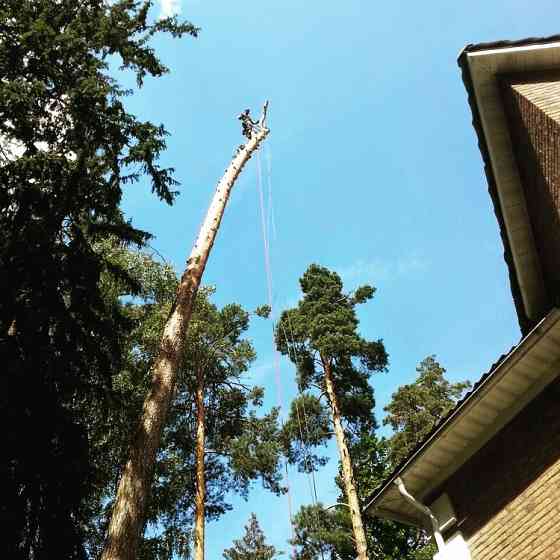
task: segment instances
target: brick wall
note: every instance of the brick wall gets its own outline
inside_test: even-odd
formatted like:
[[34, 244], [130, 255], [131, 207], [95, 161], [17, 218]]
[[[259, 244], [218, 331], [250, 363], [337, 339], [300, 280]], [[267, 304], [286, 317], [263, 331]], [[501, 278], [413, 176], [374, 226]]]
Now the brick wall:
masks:
[[473, 560], [549, 560], [560, 559], [560, 380], [557, 380], [520, 413], [491, 440], [439, 489], [438, 493], [447, 492], [456, 511], [458, 526], [468, 543]]
[[537, 249], [542, 267], [543, 277], [551, 305], [557, 304], [560, 300], [560, 72], [550, 71], [502, 77], [501, 83], [503, 97], [516, 159], [523, 185]]

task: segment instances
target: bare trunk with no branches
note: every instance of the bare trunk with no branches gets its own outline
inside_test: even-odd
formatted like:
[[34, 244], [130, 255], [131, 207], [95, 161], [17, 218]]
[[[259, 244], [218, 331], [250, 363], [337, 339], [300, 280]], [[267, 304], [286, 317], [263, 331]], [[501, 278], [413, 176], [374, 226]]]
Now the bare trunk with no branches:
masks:
[[197, 374], [196, 401], [196, 410], [197, 418], [195, 459], [196, 467], [196, 482], [195, 515], [194, 554], [194, 560], [204, 560], [205, 548], [205, 502], [206, 496], [205, 473], [205, 414], [204, 391], [204, 376], [203, 372], [199, 370]]
[[325, 384], [332, 411], [334, 430], [341, 460], [342, 468], [342, 477], [347, 501], [349, 507], [357, 553], [357, 560], [368, 560], [367, 547], [367, 543], [361, 515], [360, 506], [355, 485], [352, 465], [351, 463], [341, 418], [338, 400], [336, 395], [330, 360], [321, 356], [321, 359], [325, 377]]
[[135, 560], [139, 541], [142, 534], [156, 456], [168, 410], [170, 406], [181, 358], [185, 336], [197, 291], [231, 191], [238, 176], [249, 159], [269, 133], [265, 120], [267, 108], [266, 103], [260, 121], [251, 121], [248, 110], [240, 116], [244, 134], [248, 139], [247, 143], [239, 148], [218, 185], [197, 239], [187, 262], [187, 266], [178, 286], [176, 300], [165, 326], [156, 360], [153, 365], [151, 387], [145, 400], [138, 428], [129, 451], [129, 457], [120, 480], [101, 560]]

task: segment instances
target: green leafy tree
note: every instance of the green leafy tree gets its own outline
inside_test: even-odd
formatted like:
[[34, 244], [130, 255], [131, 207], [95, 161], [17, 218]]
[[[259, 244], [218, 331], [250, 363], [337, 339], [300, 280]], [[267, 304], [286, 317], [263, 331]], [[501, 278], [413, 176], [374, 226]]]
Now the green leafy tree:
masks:
[[294, 535], [290, 542], [295, 548], [295, 560], [343, 559], [355, 559], [355, 548], [352, 538], [352, 526], [349, 516], [345, 514], [343, 504], [335, 504], [327, 507], [319, 502], [312, 505], [303, 505], [296, 514], [293, 521]]
[[272, 560], [278, 557], [278, 553], [275, 547], [266, 544], [265, 536], [259, 525], [256, 515], [252, 513], [248, 523], [245, 527], [245, 535], [239, 540], [234, 540], [232, 547], [225, 550], [223, 555], [226, 560]]
[[[203, 546], [204, 520], [217, 518], [232, 508], [226, 497], [233, 491], [247, 498], [252, 482], [260, 478], [267, 489], [282, 493], [278, 463], [282, 448], [278, 438], [278, 410], [259, 416], [256, 411], [262, 403], [263, 389], [249, 385], [250, 366], [255, 358], [253, 346], [243, 336], [249, 325], [249, 314], [235, 303], [219, 309], [210, 301], [215, 289], [205, 286], [198, 293], [188, 335], [187, 347], [155, 468], [156, 475], [148, 510], [146, 532], [140, 546], [140, 557], [149, 560], [179, 556], [197, 555], [197, 528]], [[132, 435], [132, 430], [150, 383], [150, 366], [158, 349], [162, 329], [174, 300], [177, 278], [173, 270], [156, 262], [146, 252], [132, 251], [108, 241], [96, 247], [138, 282], [141, 290], [136, 299], [120, 304], [136, 325], [123, 346], [123, 367], [114, 380], [115, 401], [105, 416], [85, 401], [82, 413], [91, 425], [92, 448], [99, 477], [97, 494], [90, 503], [92, 514], [88, 535], [90, 557], [98, 557], [101, 548], [116, 485]], [[125, 293], [121, 284], [106, 274], [103, 278], [103, 293], [107, 299], [117, 302]], [[194, 398], [200, 388], [202, 400]], [[201, 426], [204, 438], [199, 438]]]
[[470, 381], [451, 383], [445, 378], [445, 370], [432, 355], [424, 359], [416, 369], [418, 376], [416, 380], [411, 384], [401, 386], [392, 396], [390, 403], [384, 409], [388, 414], [382, 422], [386, 425], [390, 425], [394, 433], [390, 439], [390, 449], [389, 458], [392, 465], [396, 466], [409, 455], [412, 450], [419, 444], [432, 429], [455, 405], [458, 400], [470, 386]]
[[[315, 505], [302, 507], [294, 518], [295, 536], [292, 543], [296, 548], [296, 560], [318, 560], [324, 558], [343, 560], [355, 560], [355, 555], [351, 520], [342, 489], [341, 474], [336, 480], [341, 492], [336, 503], [326, 507], [320, 503]], [[379, 560], [430, 560], [435, 552], [426, 533], [400, 524], [374, 517], [366, 516], [363, 521], [367, 540], [369, 558]], [[361, 503], [364, 503], [371, 494], [383, 481], [390, 471], [387, 440], [378, 438], [372, 433], [361, 437], [351, 445], [350, 452], [354, 468], [356, 486]]]
[[4, 378], [0, 415], [3, 425], [18, 426], [6, 435], [0, 472], [0, 517], [3, 529], [2, 558], [83, 558], [82, 529], [92, 473], [89, 459], [88, 428], [73, 412], [72, 403], [86, 397], [103, 405], [111, 391], [111, 378], [120, 368], [120, 347], [131, 326], [120, 307], [107, 305], [100, 288], [100, 277], [105, 271], [128, 282], [127, 294], [135, 294], [138, 287], [93, 247], [95, 243], [110, 234], [124, 244], [142, 244], [150, 237], [125, 220], [118, 208], [124, 187], [147, 177], [156, 196], [171, 204], [176, 184], [172, 171], [158, 164], [167, 134], [163, 126], [140, 120], [126, 110], [123, 98], [132, 92], [121, 88], [109, 71], [109, 62], [120, 61], [122, 69], [133, 72], [140, 87], [146, 76], [159, 77], [168, 71], [149, 44], [152, 37], [161, 32], [177, 36], [197, 34], [193, 25], [170, 18], [151, 21], [149, 17], [151, 2], [90, 0], [4, 0], [0, 5], [0, 219], [0, 281], [3, 288], [0, 303], [0, 341]]
[[[365, 516], [365, 528], [372, 557], [387, 560], [431, 560], [437, 550], [430, 542], [430, 537], [425, 531], [373, 516]], [[356, 477], [360, 498], [364, 504], [372, 494], [386, 479], [391, 474], [392, 466], [389, 459], [390, 447], [387, 439], [378, 437], [374, 432], [362, 437], [352, 445], [350, 452], [356, 467]]]
[[285, 456], [290, 464], [296, 464], [300, 472], [312, 473], [327, 463], [328, 459], [314, 451], [319, 447], [326, 447], [333, 434], [332, 427], [331, 413], [319, 397], [308, 392], [303, 392], [294, 398], [290, 405], [290, 410], [287, 418], [283, 425], [282, 433]]
[[[86, 503], [88, 515], [84, 526], [88, 556], [93, 559], [99, 557], [104, 539], [109, 511], [133, 430], [149, 385], [149, 368], [152, 351], [162, 323], [171, 305], [177, 281], [176, 274], [170, 266], [160, 264], [147, 252], [130, 249], [109, 238], [95, 244], [95, 250], [103, 255], [112, 265], [124, 271], [139, 286], [134, 299], [129, 298], [125, 282], [108, 273], [102, 273], [100, 283], [102, 294], [108, 305], [118, 306], [133, 326], [120, 345], [120, 370], [113, 376], [110, 400], [96, 401], [85, 397], [74, 402], [75, 413], [87, 423], [90, 443], [90, 458], [95, 476], [91, 479], [91, 491]], [[144, 539], [140, 559], [166, 558], [170, 551], [180, 555], [188, 552], [192, 516], [175, 512], [183, 488], [178, 481], [183, 481], [179, 475], [167, 484], [166, 472], [179, 463], [166, 462], [164, 453], [157, 464], [161, 483], [152, 501], [151, 516], [149, 520], [151, 537]], [[194, 448], [193, 440], [183, 436], [179, 441], [170, 440], [169, 444], [181, 447], [186, 452], [182, 460], [186, 463]], [[187, 493], [186, 501], [193, 498], [193, 492]], [[191, 459], [191, 469], [195, 465]]]
[[[370, 433], [375, 427], [373, 390], [369, 382], [371, 373], [385, 370], [388, 361], [383, 341], [367, 341], [358, 334], [358, 321], [355, 308], [373, 297], [374, 287], [362, 286], [352, 294], [344, 294], [340, 277], [336, 273], [317, 265], [311, 265], [300, 280], [303, 296], [297, 307], [283, 312], [276, 330], [276, 342], [279, 350], [296, 364], [299, 388], [303, 391], [314, 391], [316, 395], [305, 395], [296, 400], [285, 430], [288, 459], [297, 462], [302, 470], [313, 470], [318, 460], [305, 452], [307, 442], [317, 445], [335, 435], [340, 454], [342, 473], [341, 480], [350, 515], [355, 545], [360, 560], [367, 560], [367, 543], [348, 445], [361, 435]], [[327, 397], [329, 415], [325, 415], [320, 398]], [[302, 428], [301, 414], [305, 415]], [[296, 447], [299, 441], [300, 451]]]
[[[275, 408], [269, 415], [259, 419], [248, 407], [249, 402], [254, 406], [262, 405], [263, 389], [259, 387], [250, 387], [245, 380], [245, 374], [256, 355], [250, 342], [241, 337], [249, 326], [249, 314], [237, 305], [228, 305], [220, 310], [212, 304], [199, 298], [196, 305], [195, 320], [190, 325], [184, 363], [184, 402], [188, 402], [189, 396], [195, 394], [194, 413], [196, 420], [196, 443], [195, 452], [196, 474], [194, 560], [204, 560], [204, 542], [207, 490], [211, 488], [207, 483], [206, 472], [221, 466], [221, 476], [213, 481], [214, 487], [217, 483], [220, 491], [235, 490], [246, 496], [250, 481], [260, 476], [265, 486], [277, 493], [282, 491], [280, 484], [279, 461], [282, 449], [278, 437], [278, 412]], [[264, 315], [263, 309], [259, 308], [257, 314]]]

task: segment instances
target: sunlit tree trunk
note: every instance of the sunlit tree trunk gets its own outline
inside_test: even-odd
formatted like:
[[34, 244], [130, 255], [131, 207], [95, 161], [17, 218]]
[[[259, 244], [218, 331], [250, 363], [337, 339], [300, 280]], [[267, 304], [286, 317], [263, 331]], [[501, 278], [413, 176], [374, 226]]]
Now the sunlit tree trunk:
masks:
[[[124, 468], [119, 484], [101, 560], [136, 560], [139, 541], [142, 535], [154, 466], [167, 413], [170, 406], [183, 350], [183, 344], [197, 291], [229, 197], [235, 182], [248, 160], [268, 134], [269, 130], [265, 125], [266, 104], [261, 119], [248, 135], [248, 142], [238, 150], [218, 185], [195, 244], [187, 261], [187, 266], [178, 286], [175, 303], [165, 325], [157, 357], [153, 365], [151, 386], [144, 403], [139, 425], [130, 447], [128, 460]], [[247, 121], [243, 121], [245, 132]]]
[[360, 506], [355, 485], [352, 465], [350, 459], [344, 431], [342, 424], [338, 400], [336, 395], [330, 359], [321, 356], [325, 379], [325, 384], [332, 412], [334, 430], [342, 466], [342, 478], [351, 518], [357, 553], [357, 560], [368, 560], [367, 547], [367, 543], [361, 515]]
[[204, 391], [204, 377], [203, 373], [200, 369], [197, 374], [196, 401], [197, 420], [196, 429], [196, 447], [195, 452], [196, 474], [195, 518], [194, 551], [194, 560], [204, 560], [205, 546], [205, 503], [206, 493], [205, 470], [205, 414]]

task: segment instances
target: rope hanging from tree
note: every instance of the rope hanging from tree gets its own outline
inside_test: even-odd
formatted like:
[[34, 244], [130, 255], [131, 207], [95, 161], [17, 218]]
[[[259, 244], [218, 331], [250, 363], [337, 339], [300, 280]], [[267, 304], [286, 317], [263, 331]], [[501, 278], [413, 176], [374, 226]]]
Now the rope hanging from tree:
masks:
[[[273, 279], [270, 255], [270, 230], [276, 240], [276, 225], [274, 213], [272, 193], [271, 152], [267, 146], [267, 169], [268, 205], [265, 205], [265, 200], [263, 184], [263, 169], [260, 152], [257, 152], [257, 189], [258, 193], [264, 254], [264, 260], [268, 305], [270, 309], [270, 314], [274, 319]], [[305, 463], [310, 464], [309, 453], [309, 445], [310, 435], [304, 401], [300, 413], [299, 404], [295, 400], [296, 414], [301, 441], [305, 448]], [[275, 325], [273, 319], [272, 332], [272, 340], [274, 360], [275, 378], [278, 404], [281, 409], [284, 402], [283, 388], [281, 380], [279, 354], [276, 348], [274, 337]], [[294, 529], [288, 461], [285, 461], [285, 476], [287, 491], [289, 522], [293, 541], [295, 536]], [[317, 488], [315, 474], [312, 469], [306, 469], [312, 504], [317, 507], [318, 501]], [[251, 119], [248, 110], [239, 116], [243, 127], [244, 133], [251, 134], [254, 126], [259, 125]], [[293, 329], [289, 341], [284, 328], [283, 333], [288, 348], [294, 358], [294, 363], [299, 363], [299, 357], [293, 336]], [[324, 560], [323, 546], [321, 544], [320, 557]], [[298, 386], [298, 397], [304, 395]], [[291, 552], [295, 558], [294, 546]]]

